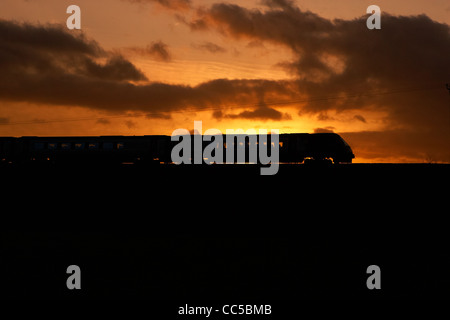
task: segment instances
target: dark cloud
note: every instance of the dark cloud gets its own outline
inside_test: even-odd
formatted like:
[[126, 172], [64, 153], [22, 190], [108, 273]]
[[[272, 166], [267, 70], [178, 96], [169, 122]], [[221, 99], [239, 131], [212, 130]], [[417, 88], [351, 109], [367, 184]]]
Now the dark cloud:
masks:
[[289, 114], [283, 113], [275, 109], [268, 107], [259, 107], [251, 111], [244, 111], [237, 114], [230, 114], [223, 116], [230, 119], [235, 119], [240, 118], [244, 119], [263, 120], [269, 120], [267, 119], [276, 120], [290, 120], [291, 116]]
[[148, 119], [171, 119], [171, 115], [167, 113], [159, 112], [153, 112], [146, 115], [147, 120]]
[[162, 41], [158, 41], [151, 44], [147, 49], [148, 52], [154, 55], [163, 61], [167, 61], [166, 62], [171, 60], [171, 57], [168, 51], [168, 46], [164, 43]]
[[366, 119], [361, 115], [356, 115], [355, 114], [354, 119], [360, 121], [364, 123], [367, 123]]
[[322, 121], [328, 121], [335, 120], [334, 118], [330, 116], [325, 112], [321, 112], [317, 114], [317, 120]]
[[33, 52], [51, 52], [55, 54], [83, 54], [91, 56], [99, 56], [105, 53], [95, 41], [87, 39], [82, 33], [75, 35], [67, 33], [67, 29], [58, 25], [48, 25], [44, 26], [40, 25], [25, 24], [21, 24], [10, 21], [0, 20], [0, 40], [3, 46], [7, 46], [11, 53], [20, 53], [20, 51], [27, 48], [33, 50]]
[[257, 108], [251, 111], [247, 110], [241, 112], [237, 114], [228, 114], [216, 113], [215, 116], [217, 118], [223, 117], [224, 118], [234, 119], [241, 118], [245, 119], [262, 120], [269, 120], [267, 119], [276, 120], [290, 120], [291, 116], [287, 113], [283, 113], [273, 108], [268, 106], [260, 96], [260, 102], [257, 107]]
[[223, 53], [228, 51], [224, 48], [214, 43], [207, 41], [204, 42], [196, 44], [192, 44], [192, 47], [199, 50], [206, 51], [207, 51], [214, 54], [217, 53]]
[[161, 41], [156, 41], [158, 42], [153, 42], [145, 48], [137, 47], [130, 48], [130, 50], [138, 54], [146, 56], [150, 56], [164, 62], [170, 62], [172, 59], [171, 54], [170, 54], [168, 49], [168, 45]]
[[[82, 34], [72, 34], [58, 26], [35, 26], [28, 24], [20, 24], [9, 21], [0, 20], [0, 67], [2, 71], [0, 75], [0, 81], [5, 89], [15, 84], [20, 87], [20, 83], [10, 84], [11, 81], [18, 81], [22, 78], [33, 78], [42, 80], [46, 77], [85, 77], [91, 79], [98, 79], [118, 81], [131, 81], [146, 80], [144, 74], [119, 55], [106, 52], [94, 41], [88, 39]], [[23, 86], [24, 96], [30, 88]], [[107, 59], [104, 63], [98, 62]]]
[[329, 127], [323, 128], [315, 128], [313, 132], [316, 133], [333, 133], [335, 128], [330, 126]]
[[105, 64], [100, 64], [90, 59], [85, 59], [84, 63], [84, 67], [80, 71], [89, 77], [102, 79], [119, 81], [122, 80], [146, 80], [146, 78], [141, 71], [137, 70], [133, 64], [121, 56], [116, 55], [108, 59]]
[[137, 3], [155, 3], [160, 5], [163, 7], [174, 10], [185, 10], [191, 8], [192, 5], [190, 0], [123, 0], [128, 2]]

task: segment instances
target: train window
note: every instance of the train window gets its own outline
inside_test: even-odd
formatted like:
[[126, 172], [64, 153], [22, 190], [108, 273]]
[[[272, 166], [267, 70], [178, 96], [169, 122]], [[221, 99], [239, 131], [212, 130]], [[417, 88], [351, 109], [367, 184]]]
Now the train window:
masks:
[[80, 150], [84, 149], [85, 143], [75, 143], [74, 146], [76, 150]]
[[111, 142], [104, 142], [103, 145], [103, 149], [106, 150], [112, 150], [113, 148], [113, 143]]
[[92, 142], [88, 143], [88, 149], [91, 150], [97, 150], [99, 146], [99, 144], [95, 142]]
[[69, 143], [61, 143], [61, 149], [64, 150], [70, 150], [71, 146], [71, 144]]
[[40, 150], [44, 149], [44, 143], [42, 142], [35, 142], [33, 145], [34, 150]]
[[48, 143], [48, 149], [51, 150], [56, 150], [57, 148], [57, 143]]
[[116, 145], [117, 149], [119, 150], [124, 149], [124, 143], [122, 142], [118, 142]]

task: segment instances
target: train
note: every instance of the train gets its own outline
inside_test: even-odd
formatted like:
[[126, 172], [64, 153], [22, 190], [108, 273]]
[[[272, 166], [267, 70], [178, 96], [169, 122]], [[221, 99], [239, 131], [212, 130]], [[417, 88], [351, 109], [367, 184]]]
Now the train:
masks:
[[[171, 157], [172, 149], [178, 142], [165, 135], [145, 135], [143, 136], [84, 136], [50, 137], [25, 136], [21, 137], [0, 137], [0, 160], [2, 164], [47, 163], [51, 164], [64, 163], [74, 163], [154, 164], [173, 164]], [[328, 161], [336, 164], [345, 163], [351, 163], [355, 156], [350, 146], [342, 137], [335, 133], [291, 133], [278, 135], [279, 151], [279, 163], [299, 163]], [[246, 156], [244, 162], [248, 162], [248, 151], [252, 143], [258, 144], [259, 134], [254, 137], [246, 136], [240, 139], [238, 135], [229, 140], [227, 135], [223, 135], [223, 142], [220, 146], [225, 152], [227, 148], [244, 149]], [[269, 140], [272, 135], [268, 134], [268, 143], [274, 143]], [[203, 141], [204, 146], [210, 142]], [[228, 145], [226, 141], [234, 142]]]

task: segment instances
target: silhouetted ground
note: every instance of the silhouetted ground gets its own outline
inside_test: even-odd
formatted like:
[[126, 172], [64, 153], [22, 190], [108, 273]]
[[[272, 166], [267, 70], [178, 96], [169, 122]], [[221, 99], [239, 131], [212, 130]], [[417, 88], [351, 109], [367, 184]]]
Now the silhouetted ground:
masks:
[[[2, 295], [9, 297], [54, 298], [91, 298], [226, 299], [372, 298], [449, 298], [450, 252], [448, 248], [448, 197], [449, 165], [425, 164], [398, 165], [355, 164], [334, 166], [281, 165], [276, 176], [260, 176], [257, 166], [184, 166], [138, 167], [134, 166], [108, 167], [1, 167], [3, 226], [1, 252]], [[82, 272], [82, 291], [75, 292], [66, 289], [66, 267], [72, 264], [80, 265]], [[367, 267], [373, 264], [381, 266], [381, 291], [371, 291], [366, 288]]]

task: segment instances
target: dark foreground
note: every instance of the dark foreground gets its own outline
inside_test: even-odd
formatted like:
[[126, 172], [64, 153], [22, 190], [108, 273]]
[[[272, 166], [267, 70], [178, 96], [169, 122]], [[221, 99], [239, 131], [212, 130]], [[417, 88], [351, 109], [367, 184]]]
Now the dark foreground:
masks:
[[[152, 168], [131, 166], [111, 167], [1, 167], [1, 202], [2, 230], [0, 270], [3, 278], [0, 290], [4, 297], [25, 298], [128, 298], [177, 299], [181, 301], [219, 299], [225, 302], [241, 299], [272, 301], [277, 299], [344, 298], [449, 298], [450, 271], [449, 227], [446, 223], [449, 210], [449, 165], [369, 165], [356, 164], [335, 166], [282, 165], [276, 176], [259, 176], [259, 168], [250, 166], [187, 167], [165, 166]], [[82, 290], [70, 291], [66, 286], [68, 265], [79, 265], [82, 271]], [[369, 290], [366, 285], [367, 269], [371, 264], [381, 267], [381, 290]]]

